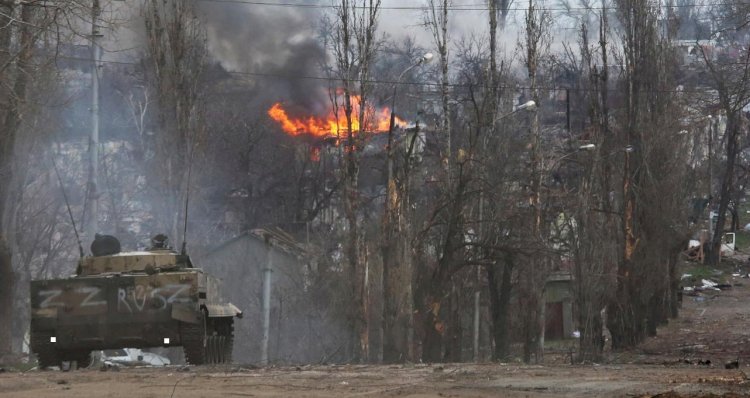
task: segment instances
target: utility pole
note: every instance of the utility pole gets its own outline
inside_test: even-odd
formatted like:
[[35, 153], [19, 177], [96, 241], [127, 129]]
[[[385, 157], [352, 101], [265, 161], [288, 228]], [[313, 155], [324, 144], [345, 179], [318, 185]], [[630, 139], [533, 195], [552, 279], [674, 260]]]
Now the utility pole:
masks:
[[713, 241], [713, 223], [712, 210], [713, 206], [712, 189], [712, 152], [713, 130], [714, 123], [713, 119], [709, 114], [709, 119], [707, 139], [708, 140], [707, 167], [707, 198], [708, 202], [707, 206], [708, 212], [708, 237], [709, 241]]
[[94, 236], [98, 230], [98, 163], [99, 137], [99, 70], [101, 55], [101, 50], [98, 44], [98, 40], [101, 35], [99, 31], [98, 21], [101, 11], [99, 0], [93, 0], [92, 11], [91, 49], [92, 63], [92, 67], [91, 76], [92, 80], [91, 131], [89, 142], [89, 172], [88, 191], [89, 215], [85, 233], [86, 239], [93, 240]]
[[476, 283], [474, 295], [473, 342], [473, 360], [476, 362], [480, 362], [480, 350], [479, 352], [480, 334], [481, 298], [481, 266], [477, 265], [476, 270]]
[[267, 263], [263, 270], [263, 285], [262, 308], [262, 328], [263, 332], [261, 344], [261, 365], [268, 365], [269, 361], [270, 322], [271, 301], [273, 258], [273, 247], [270, 236], [266, 236], [265, 238], [267, 249]]

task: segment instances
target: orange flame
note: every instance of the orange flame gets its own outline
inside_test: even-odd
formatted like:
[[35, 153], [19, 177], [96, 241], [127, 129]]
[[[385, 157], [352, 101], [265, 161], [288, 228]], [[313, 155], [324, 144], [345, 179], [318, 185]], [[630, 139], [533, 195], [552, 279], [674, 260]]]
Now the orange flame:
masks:
[[[288, 134], [294, 136], [306, 134], [319, 137], [338, 136], [348, 131], [346, 115], [343, 107], [339, 107], [337, 114], [331, 111], [324, 118], [313, 116], [301, 118], [291, 117], [279, 101], [268, 110], [268, 115], [279, 124], [282, 129]], [[386, 107], [380, 110], [368, 107], [365, 112], [365, 131], [377, 133], [388, 131], [390, 120], [390, 109]], [[361, 122], [359, 118], [360, 96], [352, 96], [352, 131], [358, 133], [361, 129]], [[396, 116], [395, 126], [404, 127], [407, 123]]]

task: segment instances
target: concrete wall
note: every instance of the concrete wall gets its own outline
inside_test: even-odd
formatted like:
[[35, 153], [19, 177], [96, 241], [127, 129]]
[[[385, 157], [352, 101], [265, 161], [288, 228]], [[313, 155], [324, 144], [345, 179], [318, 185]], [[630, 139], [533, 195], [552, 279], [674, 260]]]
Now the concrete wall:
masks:
[[331, 331], [340, 330], [325, 310], [320, 307], [314, 298], [315, 288], [310, 284], [314, 278], [313, 271], [303, 259], [276, 248], [269, 247], [262, 238], [249, 234], [231, 240], [198, 260], [198, 266], [222, 279], [224, 297], [244, 311], [244, 318], [235, 320], [235, 339], [234, 360], [239, 363], [259, 363], [261, 358], [263, 269], [269, 265], [269, 254], [271, 254], [272, 283], [271, 300], [271, 336], [269, 344], [269, 363], [300, 363], [319, 362], [333, 352], [341, 337]]

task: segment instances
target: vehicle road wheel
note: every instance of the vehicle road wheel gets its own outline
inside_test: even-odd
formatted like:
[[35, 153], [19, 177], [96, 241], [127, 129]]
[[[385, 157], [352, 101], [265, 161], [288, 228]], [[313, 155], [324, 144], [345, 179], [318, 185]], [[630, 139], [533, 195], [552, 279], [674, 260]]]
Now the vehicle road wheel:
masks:
[[205, 318], [202, 317], [202, 321], [196, 324], [188, 323], [181, 323], [181, 339], [186, 360], [189, 364], [196, 365], [202, 365], [208, 363], [208, 339], [206, 335], [205, 322]]
[[216, 363], [220, 364], [225, 363], [224, 346], [225, 337], [220, 335], [215, 335], [216, 341]]
[[71, 361], [76, 361], [78, 369], [83, 369], [87, 368], [91, 365], [92, 361], [91, 351], [83, 350], [85, 351], [77, 351], [71, 355]]
[[228, 336], [220, 335], [212, 335], [207, 337], [207, 356], [206, 363], [213, 364], [221, 364], [230, 362], [231, 353], [227, 354]]
[[221, 351], [222, 347], [223, 340], [222, 337], [217, 335], [218, 336], [214, 336], [215, 342], [216, 340], [216, 345], [214, 345], [216, 352], [214, 359], [217, 363], [224, 363], [224, 356]]
[[216, 357], [215, 336], [211, 335], [207, 337], [207, 358], [206, 363], [210, 364], [214, 364], [216, 362], [215, 355]]
[[204, 315], [201, 323], [197, 324], [182, 323], [181, 337], [186, 359], [188, 363], [196, 365], [208, 364], [231, 363], [233, 344], [233, 318], [212, 318], [212, 322], [209, 323], [210, 327], [206, 327], [206, 319]]
[[51, 334], [46, 334], [32, 333], [31, 344], [31, 349], [37, 356], [39, 369], [46, 369], [56, 365], [62, 369], [62, 362], [58, 351], [54, 344], [50, 342]]
[[225, 318], [217, 327], [219, 336], [221, 336], [221, 341], [219, 349], [221, 353], [221, 363], [232, 363], [233, 339], [233, 318]]

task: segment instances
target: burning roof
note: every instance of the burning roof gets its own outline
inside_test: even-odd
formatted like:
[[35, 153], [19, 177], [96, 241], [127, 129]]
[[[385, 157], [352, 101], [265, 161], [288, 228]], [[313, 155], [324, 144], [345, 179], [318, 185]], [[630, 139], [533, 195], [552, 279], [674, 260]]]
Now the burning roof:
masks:
[[[331, 109], [325, 117], [311, 115], [299, 117], [290, 116], [288, 111], [284, 107], [282, 103], [276, 102], [268, 111], [268, 115], [279, 124], [283, 131], [292, 136], [309, 135], [320, 137], [340, 136], [349, 130], [344, 107], [340, 106], [335, 110]], [[351, 121], [352, 131], [356, 133], [362, 130], [369, 132], [378, 133], [388, 131], [390, 118], [390, 109], [386, 107], [379, 109], [370, 106], [366, 106], [364, 123], [359, 120], [360, 96], [352, 96], [352, 109]], [[397, 117], [395, 121], [396, 126], [403, 127], [408, 123]]]

